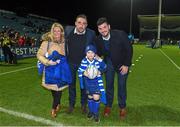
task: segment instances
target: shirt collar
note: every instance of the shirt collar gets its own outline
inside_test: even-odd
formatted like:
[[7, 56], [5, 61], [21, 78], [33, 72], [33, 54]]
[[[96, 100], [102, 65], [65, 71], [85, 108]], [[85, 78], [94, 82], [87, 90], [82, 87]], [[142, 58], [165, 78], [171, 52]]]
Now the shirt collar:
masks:
[[108, 41], [109, 40], [111, 36], [110, 34], [110, 32], [106, 38], [102, 36], [102, 39]]
[[82, 33], [78, 32], [76, 28], [74, 30], [74, 34], [83, 35], [84, 35], [86, 31], [85, 29]]
[[86, 57], [87, 61], [91, 64], [94, 62], [94, 58], [91, 62], [87, 57], [86, 55]]

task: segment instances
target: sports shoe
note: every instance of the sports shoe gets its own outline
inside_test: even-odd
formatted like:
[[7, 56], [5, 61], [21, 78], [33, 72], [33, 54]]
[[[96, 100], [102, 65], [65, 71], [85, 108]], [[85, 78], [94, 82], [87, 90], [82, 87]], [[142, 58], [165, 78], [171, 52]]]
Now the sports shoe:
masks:
[[93, 117], [93, 113], [91, 112], [89, 112], [87, 116], [88, 119], [92, 119]]
[[123, 119], [121, 120], [125, 119], [127, 113], [125, 108], [120, 109], [120, 112], [119, 113], [120, 119]]
[[104, 110], [104, 116], [107, 117], [110, 115], [111, 109], [110, 107], [106, 106]]
[[100, 120], [98, 115], [94, 115], [94, 119], [97, 124], [98, 122], [99, 124]]

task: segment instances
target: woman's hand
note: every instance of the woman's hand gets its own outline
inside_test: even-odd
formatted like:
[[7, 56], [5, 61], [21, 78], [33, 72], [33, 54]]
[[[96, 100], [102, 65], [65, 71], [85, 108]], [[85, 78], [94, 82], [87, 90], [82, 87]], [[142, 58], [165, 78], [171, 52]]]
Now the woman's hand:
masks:
[[51, 60], [49, 60], [48, 63], [48, 65], [56, 65], [58, 63]]

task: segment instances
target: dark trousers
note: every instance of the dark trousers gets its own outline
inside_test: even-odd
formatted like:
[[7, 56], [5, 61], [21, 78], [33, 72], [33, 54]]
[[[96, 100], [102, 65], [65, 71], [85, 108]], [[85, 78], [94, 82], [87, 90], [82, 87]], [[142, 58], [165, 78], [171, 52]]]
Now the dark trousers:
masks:
[[[70, 66], [72, 74], [72, 84], [70, 84], [69, 89], [69, 106], [74, 107], [76, 102], [76, 81], [77, 71], [79, 66], [72, 64], [70, 64]], [[81, 105], [83, 106], [87, 104], [87, 97], [86, 90], [84, 89], [80, 89], [81, 93], [80, 95], [81, 97]]]
[[[107, 70], [105, 74], [106, 80], [106, 95], [107, 105], [108, 107], [112, 107], [114, 96], [114, 84], [115, 72], [116, 72], [114, 68], [113, 67], [112, 62], [109, 60], [107, 60]], [[123, 75], [119, 72], [117, 72], [118, 80], [118, 93], [117, 91], [118, 95], [117, 94], [118, 98], [118, 104], [120, 108], [125, 108], [126, 106], [127, 90], [126, 86], [126, 82], [128, 75], [128, 74]]]
[[60, 106], [61, 95], [62, 97], [62, 91], [55, 91], [51, 90], [52, 96], [53, 98], [52, 109], [56, 109], [57, 105], [59, 104]]
[[[13, 55], [9, 47], [5, 45], [5, 46], [2, 47], [3, 52], [4, 56], [4, 59], [5, 63], [11, 63], [12, 65], [13, 61]], [[8, 58], [9, 58], [9, 59], [8, 60]]]

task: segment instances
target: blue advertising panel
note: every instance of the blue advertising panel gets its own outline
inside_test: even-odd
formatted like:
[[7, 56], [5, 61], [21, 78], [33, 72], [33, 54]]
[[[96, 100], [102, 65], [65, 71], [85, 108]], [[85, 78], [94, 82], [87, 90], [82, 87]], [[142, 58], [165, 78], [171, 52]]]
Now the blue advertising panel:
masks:
[[[30, 57], [32, 57], [36, 56], [37, 52], [39, 48], [40, 47], [30, 47], [26, 46], [24, 47], [17, 47], [11, 48], [11, 51], [16, 54], [18, 59]], [[0, 51], [0, 60], [3, 61], [4, 61], [4, 56], [1, 48]]]

